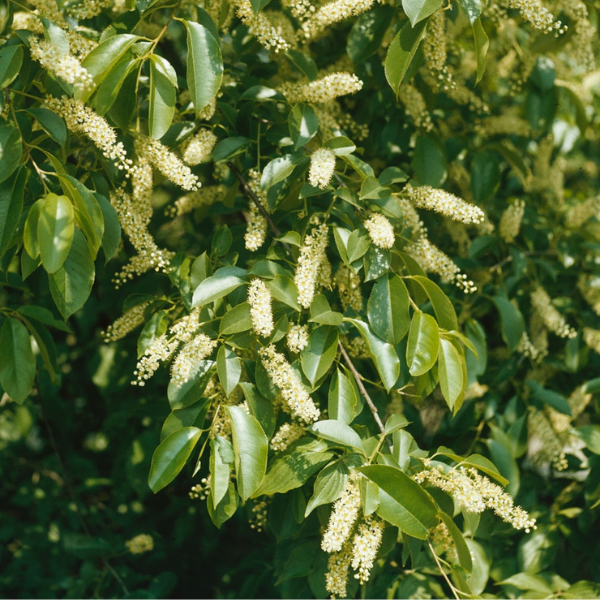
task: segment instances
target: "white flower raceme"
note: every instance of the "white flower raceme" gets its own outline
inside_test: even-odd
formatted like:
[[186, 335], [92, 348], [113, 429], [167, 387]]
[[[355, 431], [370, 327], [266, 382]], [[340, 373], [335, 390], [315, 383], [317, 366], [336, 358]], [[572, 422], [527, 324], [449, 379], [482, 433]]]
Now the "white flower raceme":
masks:
[[441, 489], [446, 492], [462, 505], [467, 512], [480, 513], [489, 507], [497, 515], [516, 529], [523, 529], [527, 532], [535, 528], [535, 519], [531, 518], [527, 512], [519, 506], [515, 506], [513, 498], [499, 486], [491, 482], [488, 478], [481, 475], [473, 468], [466, 469], [461, 467], [451, 469], [446, 473], [441, 466], [432, 468], [428, 466], [426, 461], [426, 468], [415, 475], [415, 480], [420, 483], [427, 481], [432, 485]]
[[[255, 251], [263, 245], [265, 241], [268, 228], [268, 224], [266, 219], [261, 212], [252, 199], [249, 199], [249, 210], [247, 214], [247, 230], [244, 237], [246, 250]], [[261, 175], [259, 171], [252, 169], [248, 173], [249, 177], [247, 185], [254, 194], [263, 207], [267, 204], [266, 194], [262, 189], [260, 185]]]
[[417, 208], [422, 208], [435, 211], [454, 220], [469, 224], [477, 224], [484, 221], [485, 215], [481, 209], [474, 205], [470, 204], [450, 193], [440, 189], [433, 188], [429, 186], [422, 186], [417, 188], [407, 185], [406, 190], [410, 199]]
[[187, 191], [196, 191], [201, 185], [197, 177], [191, 172], [190, 168], [186, 165], [171, 151], [159, 141], [149, 137], [139, 136], [136, 140], [136, 151], [140, 157], [146, 160], [162, 173], [168, 180]]
[[425, 59], [432, 76], [436, 78], [445, 91], [453, 89], [456, 85], [450, 72], [447, 63], [446, 32], [445, 30], [446, 10], [439, 10], [434, 13], [429, 21], [423, 46]]
[[198, 191], [190, 193], [180, 197], [175, 201], [174, 205], [165, 210], [169, 216], [182, 216], [198, 208], [211, 205], [225, 197], [227, 190], [226, 186], [220, 184], [211, 186], [203, 186]]
[[89, 19], [101, 13], [105, 8], [109, 8], [114, 4], [113, 0], [83, 0], [78, 2], [65, 3], [65, 10], [70, 16], [76, 19]]
[[357, 572], [355, 576], [362, 585], [369, 580], [371, 570], [373, 566], [379, 548], [381, 544], [384, 527], [384, 522], [379, 519], [369, 519], [364, 523], [359, 525], [357, 534], [354, 536], [352, 544], [352, 561], [351, 566]]
[[313, 37], [324, 30], [330, 25], [352, 17], [360, 15], [370, 9], [373, 5], [373, 0], [332, 0], [332, 1], [322, 5], [314, 12], [309, 15], [302, 25], [302, 29], [305, 37], [309, 38]]
[[564, 318], [553, 305], [550, 297], [542, 287], [540, 285], [531, 295], [531, 299], [532, 305], [544, 323], [548, 330], [553, 332], [560, 337], [567, 338], [574, 338], [577, 334], [576, 330], [569, 326]]
[[295, 418], [306, 423], [311, 423], [319, 419], [320, 412], [309, 395], [304, 388], [297, 374], [282, 354], [276, 351], [275, 346], [271, 344], [259, 351], [262, 363], [272, 381], [280, 390], [285, 403], [283, 408]]
[[319, 79], [307, 83], [295, 84], [285, 84], [280, 86], [280, 90], [286, 97], [290, 103], [303, 102], [322, 104], [330, 102], [339, 97], [355, 93], [361, 89], [364, 84], [356, 75], [344, 72], [338, 72], [329, 74]]
[[358, 516], [361, 504], [360, 492], [358, 482], [358, 478], [355, 474], [351, 474], [339, 499], [334, 503], [326, 531], [323, 536], [321, 546], [324, 551], [329, 553], [341, 551], [344, 544], [349, 538], [356, 520]]
[[500, 235], [506, 243], [512, 243], [519, 233], [525, 209], [525, 202], [522, 200], [516, 200], [513, 204], [509, 205], [503, 213], [501, 219], [499, 228]]
[[105, 332], [100, 333], [106, 343], [116, 341], [124, 337], [139, 326], [144, 323], [144, 314], [145, 310], [149, 304], [149, 300], [141, 303], [126, 311], [122, 316], [118, 318], [107, 328]]
[[306, 237], [303, 244], [300, 249], [300, 254], [294, 280], [298, 290], [298, 301], [302, 307], [309, 308], [313, 299], [320, 269], [326, 257], [325, 251], [328, 243], [328, 229], [326, 225], [315, 223], [310, 233]]
[[154, 542], [152, 536], [145, 534], [140, 534], [125, 542], [127, 548], [131, 554], [140, 554], [154, 550]]
[[274, 326], [273, 319], [271, 294], [269, 290], [260, 278], [254, 278], [251, 283], [248, 290], [248, 301], [250, 305], [251, 320], [255, 334], [263, 337], [267, 337], [272, 333]]
[[204, 334], [200, 333], [182, 347], [173, 361], [171, 369], [171, 379], [174, 384], [180, 386], [187, 383], [191, 374], [195, 364], [200, 360], [207, 358], [212, 352], [218, 343]]
[[458, 266], [443, 252], [436, 246], [430, 242], [426, 236], [422, 236], [414, 243], [409, 246], [407, 250], [410, 255], [417, 261], [426, 272], [430, 272], [437, 273], [445, 283], [452, 283], [467, 293], [473, 293], [478, 289], [472, 281], [467, 279], [467, 276], [461, 272]]
[[314, 13], [316, 9], [311, 3], [310, 0], [282, 0], [281, 5], [288, 8], [294, 17], [300, 20], [303, 20], [308, 17], [310, 13]]
[[291, 325], [286, 336], [286, 340], [288, 347], [292, 352], [297, 353], [301, 352], [308, 344], [308, 327], [305, 325]]
[[305, 432], [305, 428], [296, 423], [283, 423], [271, 440], [271, 447], [277, 452], [282, 452], [287, 449], [288, 446], [303, 436]]
[[288, 50], [290, 45], [282, 36], [280, 32], [275, 28], [273, 24], [263, 12], [259, 12], [255, 13], [250, 0], [236, 0], [236, 14], [240, 19], [248, 28], [251, 34], [255, 36], [259, 42], [268, 49], [272, 49], [276, 52]]
[[393, 227], [389, 220], [385, 216], [380, 213], [372, 213], [370, 217], [364, 222], [364, 225], [367, 230], [372, 241], [377, 247], [384, 249], [389, 249], [393, 247], [395, 240], [395, 236]]
[[329, 184], [333, 176], [335, 168], [336, 158], [334, 153], [331, 149], [323, 147], [316, 150], [311, 156], [308, 178], [310, 185], [324, 190]]
[[530, 23], [534, 28], [548, 32], [554, 31], [558, 33], [563, 33], [567, 27], [562, 25], [561, 21], [555, 21], [553, 14], [546, 8], [541, 0], [502, 0], [501, 4], [505, 5], [507, 8], [516, 9], [520, 11], [522, 17]]
[[326, 581], [326, 589], [333, 598], [347, 598], [347, 587], [349, 570], [352, 559], [352, 546], [348, 542], [340, 552], [335, 552], [331, 554], [328, 560], [328, 570], [325, 577]]
[[119, 169], [129, 170], [132, 162], [127, 156], [123, 143], [118, 141], [115, 131], [111, 128], [106, 120], [80, 101], [64, 96], [60, 98], [46, 97], [46, 106], [65, 120], [67, 127], [72, 133], [85, 135], [94, 143], [106, 158], [113, 161]]
[[206, 161], [211, 154], [218, 140], [217, 136], [209, 129], [201, 129], [188, 142], [183, 153], [183, 158], [186, 163], [192, 166], [194, 166]]
[[600, 331], [592, 328], [587, 327], [583, 329], [583, 337], [585, 344], [599, 354], [600, 354]]
[[416, 127], [421, 128], [426, 131], [430, 131], [433, 127], [431, 116], [424, 99], [421, 93], [412, 85], [405, 84], [399, 87], [398, 97], [404, 106], [407, 114], [412, 118]]
[[35, 37], [31, 35], [30, 42], [30, 51], [32, 58], [40, 63], [46, 70], [65, 82], [73, 85], [77, 88], [81, 89], [90, 88], [93, 84], [93, 80], [90, 74], [81, 64], [78, 59], [68, 52], [62, 52], [55, 46], [51, 43], [44, 40], [39, 40]]

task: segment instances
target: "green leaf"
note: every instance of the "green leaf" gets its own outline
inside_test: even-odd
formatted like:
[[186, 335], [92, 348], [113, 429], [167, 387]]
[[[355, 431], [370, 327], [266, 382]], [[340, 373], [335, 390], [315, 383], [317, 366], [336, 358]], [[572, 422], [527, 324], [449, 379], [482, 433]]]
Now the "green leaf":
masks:
[[349, 321], [353, 323], [368, 346], [378, 372], [385, 387], [388, 392], [395, 384], [400, 374], [400, 361], [393, 346], [383, 341], [375, 335], [371, 328], [365, 322], [355, 319]]
[[337, 354], [338, 338], [338, 331], [333, 327], [323, 325], [318, 327], [310, 334], [308, 344], [301, 354], [300, 359], [303, 371], [310, 383], [313, 385], [325, 375], [327, 374]]
[[481, 471], [487, 475], [495, 479], [503, 486], [505, 486], [509, 483], [507, 479], [502, 476], [495, 465], [488, 459], [478, 454], [471, 455], [467, 458], [464, 458], [456, 454], [451, 450], [443, 447], [439, 447], [436, 453], [437, 454], [449, 457], [458, 463], [458, 466], [473, 467]]
[[19, 73], [21, 69], [23, 60], [23, 45], [14, 45], [8, 46], [4, 45], [0, 50], [0, 90], [4, 89], [12, 83]]
[[36, 361], [32, 350], [29, 332], [23, 323], [13, 318], [7, 318], [4, 322], [0, 335], [0, 384], [6, 393], [18, 404], [22, 404], [28, 397], [34, 382], [36, 367]]
[[[104, 115], [114, 106], [123, 86], [130, 75], [134, 72], [137, 79], [137, 66], [139, 69], [139, 64], [138, 59], [132, 59], [128, 51], [107, 75], [103, 82], [99, 86], [97, 92], [93, 98], [93, 106], [98, 114]], [[115, 107], [120, 110], [120, 106]]]
[[294, 143], [294, 151], [298, 150], [307, 143], [317, 134], [319, 125], [317, 116], [312, 107], [307, 104], [299, 103], [294, 106], [290, 112], [288, 119], [288, 125], [291, 139]]
[[377, 512], [381, 518], [396, 526], [402, 531], [419, 539], [427, 539], [428, 530], [437, 524], [437, 510], [429, 495], [413, 480], [395, 467], [380, 465], [372, 465], [358, 468], [356, 469], [380, 487], [380, 505]]
[[213, 374], [213, 369], [215, 362], [211, 360], [196, 360], [190, 371], [190, 376], [187, 382], [180, 385], [170, 382], [167, 391], [167, 396], [172, 410], [185, 408], [197, 402], [201, 397], [209, 381]]
[[[476, 84], [480, 82], [485, 72], [487, 59], [487, 54], [489, 47], [489, 39], [484, 29], [480, 18], [478, 18], [472, 23], [477, 63], [477, 73]], [[479, 0], [460, 0], [463, 2], [473, 2], [471, 3], [479, 2]]]
[[271, 438], [275, 430], [276, 418], [273, 403], [268, 400], [261, 395], [256, 386], [248, 382], [242, 382], [239, 384], [242, 389], [251, 414], [255, 417], [260, 424], [268, 438]]
[[286, 56], [295, 67], [311, 81], [317, 80], [318, 69], [313, 59], [301, 52], [296, 50], [289, 50], [285, 52]]
[[235, 514], [239, 502], [237, 493], [236, 493], [234, 484], [230, 482], [225, 495], [215, 509], [213, 506], [213, 501], [207, 503], [208, 512], [211, 519], [216, 527], [219, 528], [229, 519]]
[[463, 377], [464, 358], [453, 344], [448, 339], [440, 338], [439, 343], [438, 372], [440, 387], [443, 395], [450, 409], [454, 410], [455, 404], [460, 397], [464, 392], [466, 382]]
[[316, 507], [336, 501], [340, 497], [349, 477], [349, 470], [343, 460], [338, 459], [325, 467], [319, 474], [315, 481], [313, 494], [308, 503], [304, 515], [305, 519]]
[[249, 302], [243, 302], [225, 313], [225, 314], [221, 320], [219, 330], [220, 334], [227, 335], [238, 333], [252, 329], [252, 323]]
[[156, 493], [171, 483], [183, 468], [201, 435], [201, 430], [195, 427], [186, 427], [176, 431], [167, 437], [156, 449], [153, 454], [148, 480], [148, 484], [152, 491]]
[[525, 330], [525, 324], [523, 316], [519, 309], [505, 297], [501, 296], [495, 296], [492, 299], [501, 315], [502, 336], [509, 348], [511, 352], [514, 352], [518, 346]]
[[499, 165], [494, 152], [483, 151], [475, 154], [471, 166], [471, 188], [474, 200], [479, 203], [483, 203], [492, 199], [500, 183], [500, 179], [501, 175]]
[[228, 398], [239, 382], [241, 374], [241, 361], [234, 351], [229, 349], [225, 345], [221, 345], [217, 353], [217, 373], [221, 384]]
[[419, 22], [433, 14], [442, 4], [443, 0], [402, 0], [402, 7], [407, 16], [408, 16], [413, 27]]
[[260, 184], [263, 190], [267, 190], [274, 185], [284, 180], [291, 174], [300, 162], [308, 160], [302, 153], [292, 153], [276, 158], [267, 163], [263, 171]]
[[327, 325], [336, 326], [340, 325], [343, 321], [343, 315], [336, 311], [332, 311], [328, 301], [325, 296], [321, 294], [315, 295], [310, 307], [310, 311], [311, 317], [308, 322], [310, 322]]
[[67, 131], [65, 123], [57, 114], [48, 109], [39, 107], [29, 108], [26, 112], [35, 118], [43, 129], [55, 142], [61, 146], [65, 146], [67, 139]]
[[192, 307], [203, 306], [225, 296], [246, 282], [241, 278], [247, 276], [247, 271], [238, 267], [227, 266], [217, 270], [214, 275], [203, 280], [194, 292], [192, 302]]
[[482, 11], [481, 0], [459, 0], [459, 4], [462, 10], [465, 14], [469, 20], [472, 25], [478, 20], [480, 16]]
[[234, 137], [227, 138], [217, 143], [213, 151], [213, 159], [215, 163], [230, 159], [245, 152], [252, 143], [252, 140], [241, 136], [236, 136]]
[[362, 441], [357, 433], [349, 425], [337, 420], [327, 420], [319, 421], [311, 426], [309, 430], [317, 436], [327, 440], [344, 446], [348, 446], [358, 450], [364, 452]]
[[29, 319], [34, 319], [46, 325], [67, 333], [72, 333], [71, 328], [61, 321], [55, 319], [51, 311], [43, 307], [34, 305], [23, 305], [16, 310]]
[[227, 493], [229, 487], [230, 469], [231, 471], [229, 458], [233, 458], [234, 452], [230, 442], [221, 436], [217, 435], [211, 442], [211, 451], [209, 464], [210, 472], [210, 496], [214, 509], [216, 510], [220, 502]]
[[65, 320], [83, 306], [91, 291], [95, 276], [94, 265], [84, 236], [79, 230], [75, 229], [73, 240], [69, 253], [63, 265], [55, 272], [49, 275], [49, 282], [51, 294], [58, 309]]
[[353, 380], [338, 366], [331, 380], [328, 397], [328, 410], [330, 418], [346, 424], [350, 424], [356, 415], [356, 408], [358, 401], [358, 394]]
[[387, 420], [385, 424], [385, 431], [386, 435], [389, 435], [396, 431], [405, 427], [411, 423], [403, 415], [397, 414], [392, 414]]
[[316, 472], [333, 458], [334, 454], [330, 452], [312, 452], [303, 450], [301, 446], [290, 448], [279, 455], [271, 465], [261, 485], [253, 496], [270, 495], [277, 493], [284, 493], [300, 487]]
[[406, 353], [408, 367], [411, 375], [415, 377], [425, 374], [432, 368], [437, 359], [440, 346], [439, 328], [437, 323], [433, 317], [417, 310], [413, 315], [410, 327]]
[[418, 282], [425, 292], [431, 303], [439, 326], [449, 331], [458, 330], [458, 321], [454, 307], [448, 297], [434, 282], [423, 276], [412, 276], [411, 280]]
[[272, 0], [250, 0], [253, 10], [255, 14], [264, 9], [271, 1]]
[[391, 6], [377, 6], [377, 7], [361, 15], [354, 24], [348, 36], [346, 50], [348, 55], [354, 64], [361, 62], [376, 53], [381, 45], [383, 38], [393, 19], [394, 11]]
[[42, 205], [38, 221], [37, 236], [42, 264], [48, 273], [55, 273], [64, 263], [69, 253], [74, 235], [74, 213], [72, 204], [66, 196], [61, 196], [51, 193], [46, 196]]
[[210, 400], [207, 398], [202, 400], [184, 408], [173, 410], [166, 419], [161, 429], [160, 440], [161, 442], [177, 430], [187, 427], [196, 427], [202, 429], [206, 416], [211, 404]]
[[409, 312], [409, 295], [404, 283], [396, 274], [387, 274], [377, 280], [370, 295], [367, 306], [369, 322], [374, 332], [381, 338], [391, 344], [397, 344], [406, 334], [409, 328], [410, 321]]
[[583, 440], [588, 450], [595, 454], [600, 455], [600, 425], [584, 425], [574, 429], [573, 433]]
[[176, 72], [167, 60], [153, 53], [150, 58], [150, 77], [149, 100], [149, 120], [148, 124], [150, 137], [157, 139], [161, 138], [167, 131], [171, 124], [175, 112], [177, 77]]
[[545, 597], [553, 595], [553, 590], [552, 588], [541, 575], [537, 575], [528, 573], [519, 573], [497, 583], [500, 585], [511, 585], [521, 590], [527, 590], [541, 593], [546, 595], [542, 597]]
[[412, 163], [415, 173], [415, 177], [421, 184], [431, 186], [435, 188], [440, 187], [446, 176], [446, 158], [443, 148], [437, 140], [429, 136], [420, 135], [417, 139], [415, 146]]
[[43, 198], [34, 203], [30, 208], [24, 227], [23, 238], [24, 246], [28, 254], [33, 258], [38, 258], [40, 251], [37, 234], [39, 218], [44, 201]]
[[459, 529], [456, 525], [451, 517], [442, 511], [438, 514], [448, 529], [453, 540], [460, 565], [470, 574], [473, 568], [473, 564], [470, 551], [467, 545], [464, 537]]
[[395, 95], [398, 96], [399, 89], [404, 81], [418, 48], [425, 33], [427, 21], [423, 20], [414, 27], [407, 21], [393, 40], [388, 49], [385, 64], [385, 72], [386, 78]]
[[347, 242], [347, 248], [348, 262], [351, 264], [363, 257], [369, 249], [371, 245], [371, 241], [369, 236], [365, 230], [355, 229], [350, 235]]
[[114, 208], [111, 204], [105, 197], [98, 193], [93, 194], [102, 212], [104, 223], [104, 230], [102, 240], [102, 245], [105, 257], [105, 263], [112, 259], [118, 250], [121, 240], [121, 228], [118, 216]]
[[187, 45], [188, 49], [187, 70], [187, 81], [191, 97], [197, 116], [200, 110], [209, 104], [215, 96], [220, 88], [223, 74], [223, 61], [219, 41], [213, 37], [209, 30], [199, 23], [184, 21], [187, 31]]
[[21, 134], [18, 129], [10, 125], [0, 126], [0, 183], [6, 181], [14, 172], [17, 168], [20, 162], [23, 149]]
[[300, 305], [298, 303], [298, 292], [294, 281], [289, 276], [277, 274], [272, 280], [265, 282], [273, 298], [281, 302], [299, 312], [301, 311]]
[[265, 475], [267, 463], [268, 445], [268, 440], [262, 428], [256, 419], [239, 406], [228, 406], [227, 410], [231, 419], [233, 444], [235, 455], [235, 468], [237, 476], [237, 485], [239, 494], [243, 501], [247, 500], [257, 490]]
[[[0, 184], [0, 257], [2, 257], [6, 251], [13, 243], [13, 237], [17, 231], [23, 207], [24, 192], [29, 173], [28, 169], [21, 169], [6, 181]], [[35, 231], [37, 235], [37, 224]], [[39, 215], [39, 206], [37, 210]], [[37, 238], [36, 234], [33, 238]]]
[[344, 136], [334, 136], [328, 140], [322, 145], [325, 147], [331, 149], [336, 156], [342, 156], [350, 154], [356, 150], [356, 145], [348, 138]]

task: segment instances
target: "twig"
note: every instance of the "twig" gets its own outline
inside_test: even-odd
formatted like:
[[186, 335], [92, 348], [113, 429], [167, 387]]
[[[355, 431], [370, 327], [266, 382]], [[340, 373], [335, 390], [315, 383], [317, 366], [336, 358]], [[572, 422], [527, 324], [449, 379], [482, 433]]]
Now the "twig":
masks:
[[[57, 446], [56, 441], [42, 402], [40, 402], [41, 412], [42, 418], [47, 429], [51, 445], [58, 460], [63, 474], [64, 483], [68, 493], [72, 500], [82, 528], [85, 533], [88, 537], [92, 537], [86, 522], [80, 509], [78, 500], [70, 481], [69, 475], [64, 462]], [[107, 571], [109, 571], [122, 588], [124, 595], [128, 595], [129, 591], [123, 580], [113, 567], [109, 564], [106, 558], [101, 557], [102, 562]]]
[[378, 413], [375, 405], [369, 395], [364, 385], [361, 377], [348, 354], [341, 341], [338, 341], [339, 348], [344, 359], [353, 375], [356, 382], [370, 409], [379, 428], [382, 434], [385, 435], [385, 428]]
[[467, 597], [473, 597], [468, 594], [456, 588], [452, 583], [444, 570], [439, 558], [435, 552], [430, 540], [428, 538], [428, 544], [435, 561], [438, 567], [446, 582], [450, 588], [456, 600], [461, 600], [458, 594]]

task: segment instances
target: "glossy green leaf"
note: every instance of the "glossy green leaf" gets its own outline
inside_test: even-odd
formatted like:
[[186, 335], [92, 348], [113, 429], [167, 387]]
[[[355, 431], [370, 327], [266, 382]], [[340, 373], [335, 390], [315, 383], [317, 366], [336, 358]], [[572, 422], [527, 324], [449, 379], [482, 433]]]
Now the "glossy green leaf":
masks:
[[51, 294], [58, 309], [65, 320], [83, 306], [91, 291], [95, 276], [94, 265], [84, 235], [76, 228], [69, 253], [63, 265], [55, 272], [49, 275], [49, 281]]
[[162, 442], [171, 434], [180, 429], [187, 427], [196, 427], [202, 430], [205, 419], [211, 404], [210, 399], [204, 398], [199, 401], [184, 408], [173, 410], [165, 420], [161, 429], [160, 440]]
[[384, 36], [392, 21], [394, 10], [389, 6], [378, 6], [361, 15], [354, 24], [348, 36], [346, 50], [348, 55], [354, 64], [361, 62], [376, 53], [381, 45]]
[[428, 17], [441, 7], [443, 0], [402, 0], [402, 7], [407, 16], [408, 16], [413, 27], [419, 22]]
[[337, 329], [326, 325], [321, 325], [310, 334], [308, 344], [301, 354], [300, 359], [303, 371], [309, 381], [313, 385], [328, 372], [337, 354], [338, 348], [338, 333]]
[[0, 333], [0, 384], [6, 393], [18, 404], [22, 404], [28, 397], [33, 385], [36, 371], [36, 362], [32, 351], [30, 333], [20, 320], [6, 317]]
[[271, 187], [287, 178], [301, 162], [307, 160], [305, 156], [301, 153], [294, 153], [278, 157], [270, 161], [265, 167], [262, 174], [260, 185], [263, 190], [267, 190]]
[[[24, 193], [29, 173], [26, 169], [21, 169], [6, 181], [0, 184], [0, 257], [2, 257], [6, 251], [12, 244], [18, 227], [23, 208]], [[34, 238], [38, 237], [34, 234]]]
[[242, 390], [251, 414], [255, 417], [265, 432], [268, 438], [272, 437], [275, 430], [276, 422], [276, 417], [273, 403], [268, 400], [261, 395], [256, 386], [248, 382], [240, 382], [240, 386]]
[[252, 323], [249, 302], [243, 302], [225, 313], [225, 314], [221, 320], [219, 330], [221, 334], [226, 335], [243, 332], [252, 329]]
[[328, 407], [329, 417], [346, 424], [350, 424], [356, 415], [356, 408], [358, 401], [358, 394], [355, 383], [345, 371], [338, 367], [332, 377], [329, 390], [328, 399]]
[[291, 139], [294, 143], [294, 150], [298, 150], [307, 143], [317, 134], [319, 125], [317, 116], [312, 107], [307, 104], [299, 103], [294, 106], [290, 112], [288, 119], [288, 125]]
[[131, 57], [129, 53], [126, 53], [105, 77], [104, 81], [100, 84], [96, 93], [92, 100], [93, 106], [97, 113], [103, 116], [114, 106], [123, 86], [131, 74], [135, 72], [136, 76], [139, 69], [139, 62]]
[[217, 362], [216, 360], [218, 378], [228, 398], [237, 385], [240, 379], [242, 368], [240, 359], [233, 350], [229, 349], [225, 345], [221, 345], [217, 353]]
[[243, 277], [247, 276], [247, 271], [238, 267], [231, 267], [229, 266], [218, 269], [213, 276], [207, 278], [201, 282], [194, 292], [192, 303], [192, 307], [203, 306], [225, 296], [237, 288], [244, 283]]
[[27, 252], [32, 258], [36, 258], [40, 255], [40, 251], [37, 234], [39, 218], [44, 201], [43, 198], [34, 203], [30, 208], [24, 228], [23, 237], [24, 246]]
[[440, 187], [446, 177], [447, 163], [444, 149], [438, 139], [428, 135], [419, 135], [416, 141], [412, 163], [415, 173], [415, 177], [421, 184], [431, 186], [436, 188]]
[[459, 4], [462, 10], [469, 20], [471, 24], [478, 20], [480, 16], [482, 11], [482, 7], [481, 0], [459, 0]]
[[227, 410], [231, 419], [233, 446], [235, 454], [235, 467], [237, 478], [237, 487], [241, 498], [245, 501], [255, 492], [261, 483], [266, 472], [268, 448], [268, 440], [262, 428], [256, 419], [239, 406], [229, 406]]
[[209, 30], [199, 23], [184, 21], [187, 29], [187, 45], [188, 49], [187, 60], [187, 81], [193, 105], [198, 116], [199, 111], [210, 103], [220, 88], [223, 75], [223, 61], [219, 41], [215, 39]]
[[287, 276], [278, 274], [272, 280], [265, 282], [273, 298], [281, 302], [299, 312], [302, 310], [298, 302], [298, 292], [294, 280]]
[[442, 511], [438, 514], [448, 529], [453, 540], [460, 565], [470, 574], [473, 568], [473, 564], [469, 548], [461, 532], [450, 516]]
[[311, 81], [317, 80], [318, 69], [313, 59], [307, 55], [297, 50], [290, 49], [285, 52], [285, 55], [296, 68]]
[[210, 471], [210, 497], [215, 511], [219, 504], [228, 491], [231, 467], [229, 458], [233, 459], [234, 451], [229, 441], [221, 436], [218, 435], [211, 440], [211, 449], [209, 465]]
[[454, 410], [455, 404], [460, 397], [464, 392], [466, 382], [463, 377], [463, 372], [464, 358], [453, 344], [447, 339], [441, 338], [439, 341], [438, 372], [440, 387], [443, 395], [450, 409]]
[[35, 118], [43, 129], [55, 142], [61, 146], [65, 146], [67, 139], [67, 131], [65, 123], [58, 115], [48, 109], [41, 107], [35, 107], [27, 110], [27, 112]]
[[167, 396], [172, 410], [181, 409], [191, 405], [198, 401], [201, 397], [208, 383], [214, 372], [215, 361], [210, 360], [196, 360], [191, 368], [188, 381], [182, 384], [177, 384], [170, 380], [167, 390]]
[[[489, 39], [484, 29], [480, 18], [478, 18], [472, 22], [477, 62], [477, 74], [476, 83], [479, 83], [483, 77], [485, 72], [487, 60], [487, 54], [489, 47]], [[476, 3], [480, 0], [461, 0], [466, 3]]]
[[525, 329], [525, 325], [523, 316], [518, 307], [503, 296], [494, 296], [493, 301], [500, 313], [502, 330], [502, 336], [512, 353], [516, 350], [520, 342]]
[[23, 147], [20, 130], [10, 125], [2, 125], [0, 128], [0, 183], [6, 181], [14, 172], [17, 168], [21, 160], [21, 156], [23, 151]]
[[600, 426], [596, 425], [585, 425], [575, 428], [574, 433], [576, 435], [585, 443], [588, 450], [595, 454], [600, 455]]
[[411, 375], [416, 377], [424, 374], [432, 368], [437, 359], [440, 346], [440, 341], [438, 324], [433, 317], [417, 310], [413, 315], [410, 327], [406, 355], [408, 367]]
[[440, 327], [449, 331], [454, 330], [458, 330], [458, 321], [455, 310], [449, 298], [434, 282], [423, 276], [419, 276], [415, 275], [410, 278], [419, 284], [425, 292], [431, 303], [437, 320]]
[[207, 503], [207, 507], [209, 515], [215, 526], [219, 528], [236, 513], [239, 502], [239, 498], [236, 492], [234, 484], [230, 481], [225, 495], [215, 508], [212, 501]]
[[344, 136], [334, 136], [328, 140], [324, 143], [324, 147], [331, 149], [336, 156], [342, 156], [350, 154], [356, 150], [356, 145], [348, 138]]
[[171, 124], [175, 110], [177, 79], [176, 72], [167, 60], [157, 55], [153, 54], [150, 58], [149, 114], [148, 119], [150, 136], [156, 139], [161, 138], [166, 132]]
[[313, 494], [307, 504], [304, 516], [307, 517], [313, 510], [319, 506], [333, 502], [340, 497], [349, 477], [349, 470], [343, 461], [339, 459], [328, 465], [320, 472], [315, 481]]
[[0, 90], [2, 90], [11, 84], [20, 72], [23, 60], [23, 45], [6, 45], [0, 49]]
[[195, 427], [186, 427], [176, 431], [169, 436], [158, 446], [154, 452], [148, 478], [148, 484], [152, 491], [156, 493], [172, 482], [182, 469], [187, 461], [190, 455], [201, 436], [201, 430]]
[[362, 442], [358, 434], [348, 425], [340, 421], [331, 419], [317, 422], [310, 427], [310, 431], [319, 437], [344, 446], [348, 446], [363, 452], [363, 447]]
[[104, 230], [102, 238], [102, 247], [104, 251], [105, 259], [105, 263], [113, 258], [119, 247], [121, 240], [121, 228], [118, 216], [114, 208], [108, 200], [100, 194], [94, 192], [94, 196], [102, 212], [104, 223]]
[[215, 163], [231, 159], [240, 154], [244, 153], [252, 143], [252, 140], [241, 136], [235, 136], [219, 141], [216, 145], [213, 151], [213, 159]]
[[409, 295], [404, 283], [396, 274], [390, 274], [377, 279], [368, 301], [367, 310], [370, 325], [374, 332], [382, 339], [391, 344], [397, 344], [404, 336], [410, 327], [409, 306]]
[[65, 196], [61, 196], [51, 193], [46, 196], [42, 205], [38, 220], [37, 235], [42, 264], [48, 273], [55, 273], [64, 263], [69, 253], [74, 235], [74, 211], [70, 200]]

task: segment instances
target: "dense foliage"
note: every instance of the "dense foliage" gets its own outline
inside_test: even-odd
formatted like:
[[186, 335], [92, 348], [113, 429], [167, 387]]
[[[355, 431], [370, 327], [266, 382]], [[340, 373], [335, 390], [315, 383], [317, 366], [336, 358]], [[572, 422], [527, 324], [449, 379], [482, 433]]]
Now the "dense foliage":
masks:
[[0, 339], [1, 591], [16, 597], [179, 597], [600, 598], [598, 521], [600, 482], [600, 211], [599, 182], [600, 71], [596, 70], [598, 3], [592, 0], [232, 0], [1, 0], [0, 7]]

